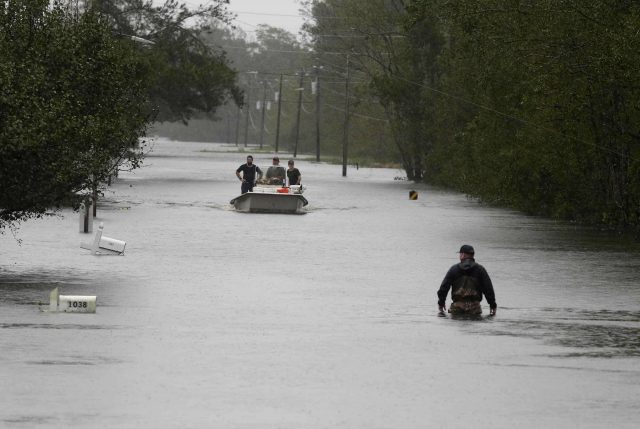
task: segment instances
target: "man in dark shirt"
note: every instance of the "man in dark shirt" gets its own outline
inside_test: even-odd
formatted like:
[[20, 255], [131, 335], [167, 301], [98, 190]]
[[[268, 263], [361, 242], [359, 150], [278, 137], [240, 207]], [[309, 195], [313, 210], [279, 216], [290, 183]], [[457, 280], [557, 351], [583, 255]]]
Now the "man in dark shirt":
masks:
[[[236, 175], [242, 183], [241, 188], [241, 193], [243, 194], [252, 191], [256, 180], [256, 174], [259, 180], [262, 176], [262, 171], [257, 165], [253, 164], [253, 158], [250, 154], [248, 157], [247, 155], [247, 160], [246, 164], [241, 165], [236, 171]], [[242, 177], [240, 174], [242, 171]]]
[[474, 248], [469, 245], [464, 245], [460, 248], [459, 255], [460, 263], [452, 266], [447, 273], [437, 293], [439, 310], [442, 314], [446, 309], [445, 303], [450, 287], [453, 302], [449, 309], [449, 313], [455, 314], [480, 315], [482, 311], [480, 304], [483, 294], [489, 304], [491, 316], [495, 315], [497, 307], [492, 282], [485, 268], [481, 265], [476, 263], [474, 257]]
[[289, 186], [296, 185], [300, 185], [301, 183], [301, 175], [300, 171], [296, 168], [294, 166], [294, 160], [292, 159], [288, 161], [288, 168], [286, 172], [289, 184]]

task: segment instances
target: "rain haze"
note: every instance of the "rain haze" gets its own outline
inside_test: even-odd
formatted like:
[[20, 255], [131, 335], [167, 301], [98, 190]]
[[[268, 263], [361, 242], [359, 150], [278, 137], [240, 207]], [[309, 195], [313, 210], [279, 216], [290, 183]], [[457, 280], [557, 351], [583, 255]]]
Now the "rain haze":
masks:
[[[295, 0], [271, 0], [267, 1], [255, 0], [231, 0], [228, 6], [229, 10], [238, 16], [234, 19], [234, 24], [249, 33], [253, 31], [261, 24], [266, 24], [270, 26], [282, 28], [296, 35], [299, 31], [304, 21], [300, 13], [300, 4]], [[184, 3], [194, 7], [204, 2], [197, 0], [188, 0]]]
[[[405, 164], [388, 129], [393, 120], [369, 92], [376, 82], [350, 61], [351, 47], [340, 56], [341, 43], [334, 43], [326, 68], [312, 68], [306, 54], [297, 64], [277, 51], [237, 49], [248, 56], [243, 91], [250, 102], [218, 106], [216, 128], [206, 128], [199, 139], [158, 133], [152, 127], [142, 145], [146, 153], [140, 168], [116, 170], [99, 189], [82, 188], [85, 201], [96, 198], [96, 216], [71, 209], [67, 200], [41, 218], [32, 218], [0, 233], [0, 429], [106, 428], [341, 429], [492, 429], [637, 428], [640, 421], [640, 249], [636, 239], [601, 228], [491, 205], [452, 189], [432, 185]], [[134, 120], [136, 109], [113, 109], [113, 116], [81, 113], [64, 122], [56, 119], [78, 104], [71, 89], [52, 116], [45, 96], [30, 91], [32, 81], [45, 95], [75, 87], [42, 72], [10, 90], [34, 99], [26, 113], [15, 109], [0, 115], [0, 156], [23, 144], [12, 132], [40, 137], [24, 144], [33, 161], [57, 159], [49, 148], [70, 146], [67, 132], [76, 132], [78, 157], [61, 158], [95, 180], [94, 147], [85, 140], [101, 132], [100, 121], [122, 128]], [[505, 117], [457, 110], [454, 99], [436, 99], [407, 73], [382, 79], [421, 103], [443, 108], [401, 118], [393, 125], [402, 137], [414, 118], [423, 132], [427, 116], [444, 111], [464, 123], [438, 119], [442, 125], [466, 127], [450, 141], [445, 129], [436, 134], [449, 146], [497, 147], [500, 161], [517, 151], [518, 162], [543, 143], [528, 134], [527, 151], [498, 146], [530, 131], [517, 120], [494, 139], [476, 133], [495, 130]], [[437, 293], [448, 270], [458, 263], [462, 244], [474, 245], [476, 261], [486, 268], [494, 287], [498, 313], [493, 316], [485, 295], [480, 304], [482, 314], [463, 318], [440, 310]], [[303, 23], [296, 0], [231, 0], [229, 8], [248, 35], [263, 23], [297, 33]], [[266, 183], [245, 193], [248, 154], [264, 173], [273, 163], [294, 161], [302, 187]], [[101, 65], [106, 69], [129, 52], [128, 62], [108, 79], [124, 76], [139, 54], [154, 52], [126, 41]], [[190, 107], [193, 100], [176, 90], [186, 80], [219, 75], [192, 73], [183, 78], [169, 66], [168, 94]], [[128, 81], [103, 86], [81, 100], [123, 90], [109, 102], [130, 101]], [[265, 101], [277, 81], [282, 110], [256, 107], [258, 97]], [[475, 179], [482, 169], [460, 171], [438, 148], [443, 170]], [[598, 164], [582, 146], [578, 157], [565, 160], [563, 172], [586, 158], [590, 169]], [[400, 63], [379, 73], [407, 72], [424, 66], [420, 57], [416, 64]], [[100, 60], [93, 49], [77, 50], [83, 68]], [[9, 76], [17, 83], [23, 68], [0, 67], [0, 85]], [[281, 213], [278, 198], [292, 198], [309, 203]], [[421, 162], [429, 159], [416, 138], [407, 157]], [[195, 115], [188, 127], [174, 117], [183, 133], [212, 118]], [[552, 178], [553, 158], [543, 157], [545, 172], [527, 179]], [[126, 153], [139, 153], [138, 133], [133, 140], [121, 139]], [[499, 101], [505, 86], [483, 75]], [[93, 89], [62, 62], [54, 66]], [[25, 181], [43, 177], [29, 164]], [[49, 141], [64, 143], [37, 151], [38, 143]], [[10, 98], [1, 86], [0, 113]], [[0, 174], [0, 198], [11, 192], [3, 180]], [[554, 93], [554, 116], [564, 100]], [[14, 63], [30, 52], [15, 49]], [[188, 92], [198, 102], [207, 90]], [[496, 162], [490, 168], [497, 183], [500, 172]], [[241, 205], [255, 197], [264, 206]], [[106, 103], [88, 104], [99, 114]], [[486, 154], [479, 150], [468, 157], [474, 161]], [[519, 178], [514, 164], [509, 186]], [[7, 38], [0, 24], [0, 48]], [[357, 43], [374, 43], [376, 39], [361, 37]], [[294, 73], [305, 65], [313, 74]], [[105, 28], [106, 40], [113, 40], [111, 28]], [[44, 70], [42, 55], [33, 62]], [[115, 156], [105, 151], [110, 166]], [[461, 55], [455, 65], [467, 65]]]

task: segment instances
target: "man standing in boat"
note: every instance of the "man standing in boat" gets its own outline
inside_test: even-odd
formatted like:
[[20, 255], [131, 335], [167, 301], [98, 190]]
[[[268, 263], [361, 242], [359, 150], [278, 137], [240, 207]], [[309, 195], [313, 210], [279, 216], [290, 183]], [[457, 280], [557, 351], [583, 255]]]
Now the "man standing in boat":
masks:
[[[236, 171], [236, 175], [242, 183], [241, 188], [241, 193], [243, 194], [252, 191], [256, 181], [262, 178], [263, 174], [261, 170], [257, 165], [253, 164], [253, 158], [250, 154], [247, 158], [247, 162], [239, 167]], [[242, 171], [242, 177], [240, 174]], [[256, 175], [258, 176], [256, 180]]]
[[453, 302], [449, 309], [449, 313], [454, 314], [478, 316], [482, 311], [480, 304], [483, 294], [489, 304], [491, 316], [495, 315], [497, 307], [492, 282], [485, 268], [481, 265], [476, 263], [474, 257], [475, 252], [473, 246], [464, 244], [460, 249], [459, 254], [460, 263], [452, 266], [447, 273], [437, 293], [439, 310], [442, 314], [446, 309], [445, 303], [450, 287]]
[[290, 186], [293, 185], [300, 185], [301, 183], [301, 175], [300, 171], [296, 168], [294, 166], [294, 160], [292, 159], [288, 161], [288, 168], [286, 172]]
[[285, 185], [285, 168], [279, 165], [279, 157], [275, 156], [273, 159], [272, 164], [267, 170], [266, 175], [267, 183], [274, 185]]

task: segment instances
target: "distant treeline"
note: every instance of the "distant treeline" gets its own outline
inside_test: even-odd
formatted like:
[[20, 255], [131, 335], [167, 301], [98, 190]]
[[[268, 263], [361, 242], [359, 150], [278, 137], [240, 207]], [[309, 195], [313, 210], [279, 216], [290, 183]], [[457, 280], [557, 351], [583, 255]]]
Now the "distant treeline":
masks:
[[[173, 139], [237, 143], [241, 146], [261, 146], [266, 150], [275, 151], [277, 145], [279, 151], [315, 154], [319, 143], [321, 160], [335, 159], [341, 156], [344, 137], [346, 78], [344, 71], [345, 57], [340, 53], [330, 61], [321, 61], [309, 40], [302, 40], [282, 29], [262, 24], [249, 34], [213, 22], [208, 32], [199, 35], [206, 45], [225, 51], [225, 57], [237, 72], [237, 81], [243, 92], [243, 99], [241, 104], [229, 103], [216, 110], [215, 115], [195, 115], [185, 123], [179, 121], [156, 123], [150, 132]], [[392, 140], [386, 117], [377, 97], [368, 90], [369, 78], [355, 70], [349, 81], [350, 116], [349, 137], [349, 163], [371, 164], [376, 163], [398, 163], [398, 152]]]
[[[238, 72], [238, 85], [243, 89], [244, 103], [242, 111], [232, 104], [217, 110], [218, 121], [207, 129], [207, 121], [192, 123], [204, 140], [264, 144], [272, 149], [277, 141], [283, 149], [314, 153], [319, 140], [323, 159], [341, 157], [344, 141], [349, 143], [349, 161], [400, 162], [410, 179], [456, 189], [489, 203], [516, 208], [525, 212], [624, 229], [640, 227], [640, 3], [628, 0], [542, 0], [533, 2], [512, 0], [316, 0], [304, 2], [309, 19], [299, 40], [283, 30], [261, 25], [250, 38], [241, 32], [216, 28], [203, 36], [207, 42], [226, 51], [230, 63]], [[160, 127], [178, 138], [186, 129]], [[282, 113], [278, 123], [276, 93], [280, 94]], [[264, 115], [257, 102], [270, 106]], [[319, 113], [320, 139], [317, 134], [316, 117]], [[321, 81], [313, 92], [311, 81]]]

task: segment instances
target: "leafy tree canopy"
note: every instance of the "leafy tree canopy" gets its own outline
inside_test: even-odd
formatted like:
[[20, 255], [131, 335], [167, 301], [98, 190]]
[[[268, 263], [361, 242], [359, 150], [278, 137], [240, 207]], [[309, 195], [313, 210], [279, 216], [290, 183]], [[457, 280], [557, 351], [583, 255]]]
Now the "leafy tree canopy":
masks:
[[203, 43], [203, 36], [211, 30], [211, 23], [230, 23], [230, 16], [226, 9], [229, 0], [209, 0], [194, 9], [188, 8], [186, 4], [175, 0], [167, 0], [159, 5], [151, 0], [95, 0], [90, 4], [108, 19], [116, 35], [125, 38], [133, 37], [141, 43], [153, 42], [146, 44], [153, 72], [149, 95], [152, 104], [158, 108], [157, 121], [181, 121], [185, 123], [197, 112], [215, 113], [216, 109], [230, 99], [240, 102], [241, 92], [235, 84], [236, 75], [230, 66], [224, 51]]
[[70, 12], [62, 3], [43, 0], [10, 1], [0, 0], [0, 187], [0, 229], [32, 217], [39, 217], [49, 208], [58, 205], [70, 195], [92, 188], [97, 181], [104, 180], [118, 164], [134, 168], [140, 163], [141, 155], [132, 149], [144, 132], [152, 116], [147, 97], [150, 66], [132, 41], [114, 38], [110, 27], [99, 14], [91, 12], [78, 15]]

